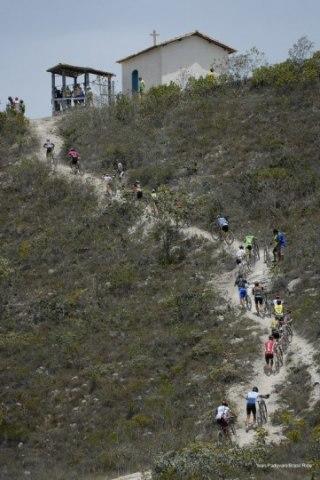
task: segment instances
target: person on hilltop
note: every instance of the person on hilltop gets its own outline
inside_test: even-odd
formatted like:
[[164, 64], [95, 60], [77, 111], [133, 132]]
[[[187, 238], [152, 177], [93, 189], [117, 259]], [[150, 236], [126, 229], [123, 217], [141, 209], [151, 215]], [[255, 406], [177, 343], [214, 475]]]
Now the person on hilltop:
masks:
[[146, 86], [145, 87], [145, 83], [142, 77], [139, 77], [139, 92], [140, 98], [144, 95]]
[[283, 261], [284, 255], [284, 250], [287, 244], [286, 238], [285, 234], [277, 229], [274, 229], [273, 232], [274, 237], [273, 238], [274, 244], [273, 253], [274, 259], [274, 263]]
[[8, 101], [6, 105], [6, 112], [8, 113], [10, 112], [11, 114], [14, 110], [14, 102], [12, 97], [10, 95], [8, 98]]
[[16, 113], [20, 113], [20, 105], [19, 98], [17, 97], [15, 97], [14, 102], [14, 109]]
[[26, 109], [25, 104], [22, 98], [19, 102], [19, 113], [23, 116], [25, 115], [25, 111]]

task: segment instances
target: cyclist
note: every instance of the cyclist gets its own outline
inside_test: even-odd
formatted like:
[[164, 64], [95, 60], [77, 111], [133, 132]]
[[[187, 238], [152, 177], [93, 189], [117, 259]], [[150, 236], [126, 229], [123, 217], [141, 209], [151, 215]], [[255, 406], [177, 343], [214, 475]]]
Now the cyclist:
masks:
[[106, 185], [106, 193], [110, 195], [112, 194], [112, 183], [113, 179], [111, 175], [109, 174], [107, 174], [102, 177]]
[[240, 265], [243, 261], [246, 254], [246, 253], [243, 246], [241, 245], [240, 244], [238, 251], [236, 253], [236, 261], [237, 265]]
[[252, 235], [247, 235], [244, 240], [244, 245], [248, 255], [249, 259], [251, 259], [252, 253], [252, 251], [257, 244], [256, 241], [256, 237]]
[[248, 292], [247, 293], [248, 283], [246, 279], [245, 279], [243, 274], [239, 272], [235, 281], [235, 286], [239, 287], [238, 288], [239, 293], [240, 305], [243, 307], [245, 307], [245, 303], [244, 303], [247, 296]]
[[220, 214], [219, 214], [216, 219], [216, 224], [220, 230], [224, 232], [225, 233], [227, 233], [229, 229], [229, 221], [227, 216]]
[[253, 416], [253, 426], [256, 422], [256, 403], [261, 399], [265, 398], [269, 398], [269, 395], [265, 395], [259, 394], [259, 391], [257, 387], [253, 387], [251, 391], [249, 391], [246, 397], [246, 412], [247, 416], [246, 421], [246, 431], [248, 431], [250, 425], [251, 413]]
[[67, 157], [70, 159], [71, 163], [71, 169], [76, 173], [80, 171], [80, 165], [79, 163], [80, 159], [80, 155], [78, 151], [74, 148], [70, 148], [70, 149], [67, 154]]
[[119, 177], [120, 181], [122, 181], [124, 174], [124, 169], [123, 165], [121, 161], [120, 160], [117, 164], [117, 173]]
[[279, 323], [281, 323], [283, 322], [284, 314], [284, 307], [283, 303], [279, 298], [274, 304], [274, 314], [276, 321], [277, 319]]
[[223, 432], [226, 436], [228, 433], [228, 428], [230, 420], [232, 416], [232, 414], [227, 401], [224, 400], [219, 407], [218, 406], [215, 412], [215, 419], [218, 426]]
[[275, 264], [277, 261], [279, 262], [283, 260], [284, 254], [284, 249], [286, 246], [286, 239], [285, 234], [277, 229], [274, 229], [273, 231], [274, 239], [273, 237], [274, 243], [273, 254]]
[[46, 159], [49, 160], [49, 158], [52, 162], [53, 158], [53, 153], [55, 146], [55, 144], [48, 139], [47, 139], [43, 146], [46, 150]]
[[279, 321], [275, 318], [274, 317], [271, 321], [271, 326], [270, 324], [271, 329], [271, 333], [274, 339], [278, 341], [280, 337], [281, 331]]
[[252, 290], [252, 293], [254, 297], [256, 312], [259, 316], [260, 312], [260, 306], [262, 306], [263, 302], [263, 297], [264, 289], [261, 283], [257, 281], [256, 281]]
[[267, 367], [271, 373], [273, 366], [273, 360], [276, 346], [276, 342], [273, 336], [274, 335], [270, 335], [268, 340], [265, 343], [265, 359]]
[[141, 199], [143, 195], [143, 194], [140, 182], [137, 180], [133, 185], [133, 191], [136, 195], [137, 200], [138, 199]]

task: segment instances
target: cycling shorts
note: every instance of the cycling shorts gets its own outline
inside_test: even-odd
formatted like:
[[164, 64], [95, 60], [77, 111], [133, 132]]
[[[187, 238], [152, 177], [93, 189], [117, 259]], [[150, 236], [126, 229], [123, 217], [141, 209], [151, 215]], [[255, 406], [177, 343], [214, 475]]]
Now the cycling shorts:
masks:
[[256, 405], [254, 404], [247, 404], [246, 409], [247, 415], [250, 415], [252, 413], [255, 417], [256, 413]]
[[252, 245], [250, 244], [246, 246], [246, 249], [250, 251], [252, 250]]
[[272, 353], [265, 353], [265, 360], [267, 364], [268, 366], [269, 364], [274, 357], [274, 354]]
[[79, 161], [79, 159], [74, 157], [73, 157], [71, 158], [71, 162], [73, 165], [77, 165]]
[[247, 295], [247, 290], [244, 288], [239, 288], [239, 293], [240, 299], [245, 299]]
[[256, 295], [254, 298], [256, 306], [258, 304], [262, 305], [263, 303], [263, 297], [260, 295]]

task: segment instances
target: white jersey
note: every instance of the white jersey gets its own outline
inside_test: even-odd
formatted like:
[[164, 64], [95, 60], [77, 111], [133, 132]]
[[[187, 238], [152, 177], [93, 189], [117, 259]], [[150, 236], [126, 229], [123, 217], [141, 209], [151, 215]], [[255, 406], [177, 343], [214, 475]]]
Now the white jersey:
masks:
[[229, 407], [222, 405], [217, 408], [216, 419], [217, 420], [223, 418], [228, 418], [230, 415], [230, 411]]
[[103, 179], [107, 185], [111, 184], [112, 182], [112, 177], [110, 175], [107, 175], [103, 176]]
[[217, 223], [220, 228], [222, 228], [224, 226], [228, 226], [229, 224], [229, 223], [226, 218], [222, 217], [218, 217], [217, 219]]
[[246, 254], [245, 250], [243, 249], [239, 249], [236, 254], [236, 258], [240, 260], [242, 260]]
[[249, 391], [246, 397], [247, 403], [249, 405], [255, 405], [258, 400], [260, 399], [259, 394], [260, 393], [253, 391]]

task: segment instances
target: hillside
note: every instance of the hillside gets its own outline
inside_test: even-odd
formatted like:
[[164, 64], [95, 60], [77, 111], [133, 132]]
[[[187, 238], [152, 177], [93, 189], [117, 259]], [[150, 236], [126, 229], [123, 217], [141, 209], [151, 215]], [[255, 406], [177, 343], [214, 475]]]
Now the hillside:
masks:
[[[32, 479], [108, 478], [154, 466], [155, 479], [208, 479], [221, 474], [216, 465], [231, 463], [223, 474], [228, 478], [249, 478], [270, 478], [270, 470], [253, 468], [252, 459], [266, 463], [314, 462], [319, 458], [320, 403], [313, 379], [319, 365], [318, 284], [319, 272], [319, 171], [318, 162], [319, 82], [280, 87], [271, 86], [256, 88], [249, 84], [194, 88], [184, 94], [174, 87], [154, 90], [140, 102], [123, 98], [110, 108], [73, 112], [56, 124], [65, 142], [62, 154], [71, 144], [80, 150], [87, 177], [72, 177], [64, 166], [53, 174], [39, 157], [6, 165], [1, 174], [1, 217], [2, 225], [0, 274], [2, 307], [0, 359], [2, 388], [0, 479], [21, 479], [30, 474]], [[272, 378], [276, 424], [266, 441], [282, 441], [281, 447], [250, 444], [246, 449], [229, 451], [228, 460], [213, 446], [212, 409], [226, 396], [236, 410], [240, 402], [233, 388], [250, 386], [261, 353], [260, 335], [268, 326], [241, 312], [232, 297], [233, 251], [222, 247], [215, 235], [211, 237], [213, 220], [219, 211], [228, 212], [235, 237], [241, 240], [246, 233], [255, 232], [261, 244], [268, 242], [276, 225], [286, 232], [289, 244], [282, 267], [269, 272], [257, 269], [254, 273], [270, 277], [273, 291], [281, 291], [293, 310], [295, 337], [303, 340], [299, 355], [292, 347], [280, 376]], [[112, 170], [119, 159], [126, 165], [128, 186], [138, 178], [144, 187], [144, 200], [138, 203], [128, 189], [115, 199], [101, 195], [96, 178]], [[272, 478], [308, 478], [299, 470], [272, 471]], [[154, 187], [159, 191], [159, 214], [154, 219], [149, 194]], [[293, 278], [301, 278], [300, 286], [289, 296], [285, 288]], [[22, 137], [27, 141], [30, 135], [27, 125]]]

